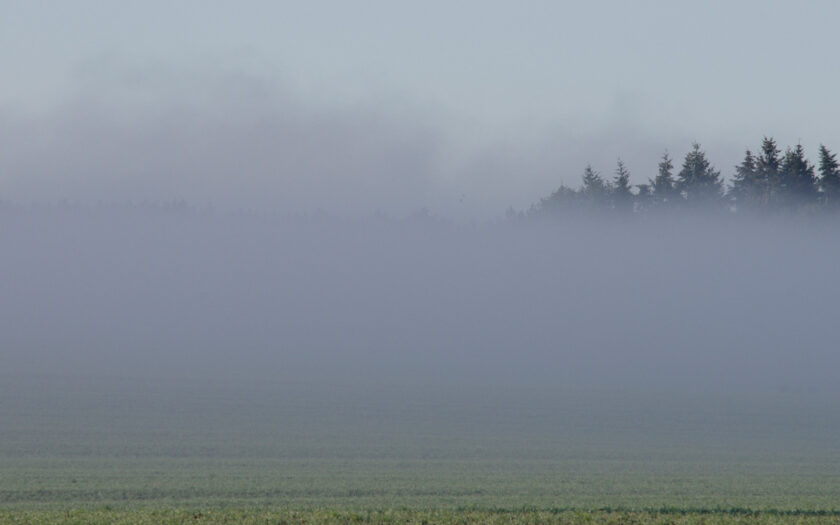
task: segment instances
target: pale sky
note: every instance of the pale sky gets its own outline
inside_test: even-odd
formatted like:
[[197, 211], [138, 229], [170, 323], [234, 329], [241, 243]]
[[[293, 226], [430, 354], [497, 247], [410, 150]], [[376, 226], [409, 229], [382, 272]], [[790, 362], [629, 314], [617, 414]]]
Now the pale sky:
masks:
[[746, 147], [756, 148], [764, 134], [774, 136], [784, 146], [802, 142], [812, 159], [820, 142], [840, 150], [837, 103], [840, 2], [723, 1], [451, 2], [98, 1], [73, 1], [0, 1], [0, 199], [16, 201], [185, 199], [195, 204], [300, 211], [321, 209], [358, 213], [382, 210], [398, 213], [425, 207], [444, 215], [473, 218], [501, 215], [507, 206], [523, 209], [563, 183], [576, 185], [588, 161], [609, 177], [619, 156], [627, 162], [636, 184], [654, 176], [657, 159], [666, 148], [679, 162], [693, 140], [700, 142], [727, 178]]

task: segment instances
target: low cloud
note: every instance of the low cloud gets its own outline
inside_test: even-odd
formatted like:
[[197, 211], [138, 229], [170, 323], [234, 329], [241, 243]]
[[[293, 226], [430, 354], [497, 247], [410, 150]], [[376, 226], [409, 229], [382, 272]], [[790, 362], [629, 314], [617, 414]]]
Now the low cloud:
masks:
[[192, 78], [153, 69], [145, 74], [118, 71], [110, 75], [98, 74], [99, 83], [85, 81], [75, 97], [41, 116], [16, 115], [8, 109], [0, 115], [1, 170], [4, 198], [20, 201], [157, 202], [182, 198], [196, 205], [212, 204], [220, 207], [268, 209], [292, 212], [327, 210], [337, 213], [371, 212], [377, 209], [413, 209], [428, 203], [434, 190], [434, 169], [439, 147], [437, 136], [417, 122], [398, 122], [367, 110], [307, 108], [270, 82], [247, 75], [196, 75]]
[[[674, 132], [664, 141], [640, 127], [633, 97], [620, 97], [603, 118], [585, 122], [564, 121], [552, 126], [527, 121], [508, 128], [486, 129], [481, 122], [466, 123], [438, 108], [430, 112], [392, 102], [376, 107], [371, 103], [325, 107], [287, 89], [288, 82], [243, 71], [219, 72], [211, 68], [178, 69], [157, 64], [129, 67], [93, 61], [77, 68], [73, 96], [35, 116], [0, 106], [0, 198], [16, 202], [162, 202], [183, 199], [196, 206], [301, 213], [323, 211], [343, 215], [368, 215], [377, 211], [401, 215], [428, 208], [432, 213], [457, 219], [484, 219], [500, 216], [508, 206], [523, 210], [562, 184], [577, 186], [584, 166], [590, 162], [609, 179], [618, 157], [622, 157], [638, 184], [655, 175], [656, 161], [667, 148], [677, 159], [693, 138]], [[727, 168], [734, 158], [718, 166]]]

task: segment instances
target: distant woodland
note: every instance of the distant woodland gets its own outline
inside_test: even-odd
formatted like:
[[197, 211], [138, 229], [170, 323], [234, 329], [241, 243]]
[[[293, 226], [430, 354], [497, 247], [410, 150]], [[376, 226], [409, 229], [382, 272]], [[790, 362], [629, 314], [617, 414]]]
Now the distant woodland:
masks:
[[[641, 184], [631, 184], [631, 171], [620, 158], [611, 173], [598, 172], [591, 164], [584, 167], [578, 187], [563, 184], [549, 195], [521, 211], [509, 207], [505, 215], [508, 220], [544, 219], [549, 220], [581, 216], [594, 216], [619, 218], [638, 217], [668, 212], [684, 214], [692, 212], [722, 216], [783, 217], [817, 217], [840, 212], [840, 162], [837, 155], [824, 145], [820, 145], [816, 162], [808, 158], [802, 144], [782, 149], [773, 138], [765, 136], [756, 150], [747, 149], [741, 162], [725, 177], [712, 163], [699, 143], [694, 143], [679, 164], [667, 151], [661, 157], [654, 177]], [[114, 202], [99, 202], [93, 207], [74, 202], [33, 203], [28, 207], [0, 199], [0, 210], [22, 209], [94, 211], [149, 212], [166, 215], [198, 214], [214, 215], [214, 206], [197, 208], [182, 199], [168, 201]], [[277, 210], [268, 216], [295, 223], [330, 222], [344, 220], [326, 210], [288, 214]], [[405, 221], [416, 223], [449, 223], [446, 219], [423, 207], [404, 217]], [[372, 218], [380, 222], [404, 221], [378, 211]], [[239, 209], [233, 215], [266, 215], [246, 209]]]
[[631, 186], [629, 169], [620, 159], [611, 177], [601, 174], [590, 165], [584, 169], [581, 184], [578, 188], [563, 185], [524, 213], [507, 212], [509, 217], [544, 216], [593, 211], [607, 211], [617, 214], [624, 214], [683, 209], [745, 214], [778, 213], [805, 215], [840, 210], [840, 166], [837, 155], [824, 146], [820, 146], [817, 164], [807, 159], [803, 146], [788, 147], [783, 153], [774, 139], [765, 137], [757, 151], [746, 150], [743, 161], [735, 167], [733, 175], [728, 183], [711, 163], [702, 147], [695, 142], [678, 169], [669, 154], [665, 152], [658, 165], [658, 173], [646, 183]]

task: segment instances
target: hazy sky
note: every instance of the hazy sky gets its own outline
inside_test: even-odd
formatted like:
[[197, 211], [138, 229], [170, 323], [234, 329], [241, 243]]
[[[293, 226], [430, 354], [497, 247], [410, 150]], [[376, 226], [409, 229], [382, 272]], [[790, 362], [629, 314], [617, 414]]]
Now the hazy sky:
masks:
[[365, 213], [380, 209], [397, 213], [424, 207], [456, 218], [500, 215], [508, 205], [523, 209], [564, 182], [576, 185], [587, 161], [611, 177], [617, 156], [625, 159], [637, 183], [652, 177], [658, 156], [666, 149], [679, 159], [695, 139], [704, 145], [713, 161], [728, 177], [746, 147], [755, 147], [766, 133], [785, 145], [801, 141], [813, 158], [820, 141], [840, 149], [836, 88], [840, 79], [836, 53], [840, 4], [831, 1], [785, 2], [772, 0], [728, 2], [647, 1], [529, 2], [466, 1], [268, 2], [170, 1], [120, 2], [0, 1], [0, 198], [8, 200], [159, 200], [182, 198], [199, 205]]

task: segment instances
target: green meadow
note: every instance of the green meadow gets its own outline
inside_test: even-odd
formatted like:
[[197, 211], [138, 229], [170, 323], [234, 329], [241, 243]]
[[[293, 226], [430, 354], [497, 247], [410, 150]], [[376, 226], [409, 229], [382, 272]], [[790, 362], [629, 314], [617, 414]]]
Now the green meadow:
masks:
[[840, 418], [835, 401], [816, 392], [781, 392], [718, 394], [573, 390], [476, 385], [471, 386], [341, 385], [312, 387], [291, 381], [246, 386], [178, 380], [149, 382], [120, 378], [105, 379], [4, 378], [0, 409], [0, 523], [713, 523], [840, 523]]

